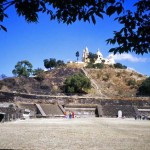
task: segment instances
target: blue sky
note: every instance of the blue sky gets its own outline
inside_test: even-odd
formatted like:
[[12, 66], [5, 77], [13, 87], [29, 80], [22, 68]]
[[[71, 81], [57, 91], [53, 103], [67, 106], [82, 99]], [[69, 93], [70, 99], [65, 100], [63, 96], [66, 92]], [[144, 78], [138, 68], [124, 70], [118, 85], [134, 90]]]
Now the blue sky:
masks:
[[[96, 25], [91, 24], [82, 22], [77, 22], [71, 25], [62, 24], [55, 21], [50, 21], [47, 15], [41, 14], [39, 18], [39, 24], [32, 23], [28, 24], [23, 17], [18, 17], [15, 13], [13, 9], [9, 9], [8, 12], [9, 18], [4, 21], [3, 25], [7, 27], [8, 32], [0, 31], [0, 74], [4, 74], [8, 76], [12, 76], [12, 71], [17, 62], [23, 60], [29, 60], [33, 65], [34, 70], [39, 67], [44, 69], [43, 61], [44, 59], [53, 58], [64, 60], [65, 62], [70, 60], [75, 61], [76, 59], [75, 54], [78, 50], [80, 54], [80, 61], [81, 59], [83, 49], [87, 46], [90, 52], [96, 53], [98, 47], [105, 58], [109, 55], [108, 50], [114, 46], [105, 44], [106, 39], [111, 38], [113, 34], [113, 31], [119, 29], [120, 27], [118, 23], [113, 21], [113, 18], [106, 17], [102, 20], [98, 19]], [[149, 67], [150, 59], [150, 54], [141, 55], [137, 55], [133, 53], [129, 53], [131, 54], [127, 54], [119, 55], [115, 56], [115, 61], [123, 64], [143, 74], [150, 76], [150, 71]]]

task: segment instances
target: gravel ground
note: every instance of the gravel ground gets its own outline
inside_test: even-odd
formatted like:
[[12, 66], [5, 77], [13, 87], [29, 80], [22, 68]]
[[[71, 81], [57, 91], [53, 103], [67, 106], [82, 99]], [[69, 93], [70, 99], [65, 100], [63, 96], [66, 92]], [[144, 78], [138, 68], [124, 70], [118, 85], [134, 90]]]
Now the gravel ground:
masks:
[[64, 119], [41, 119], [19, 120], [14, 122], [6, 123], [0, 123], [0, 149], [40, 149], [45, 150], [43, 149], [56, 150], [150, 150], [150, 121], [142, 120], [127, 119], [101, 118], [76, 118], [71, 120], [63, 118]]

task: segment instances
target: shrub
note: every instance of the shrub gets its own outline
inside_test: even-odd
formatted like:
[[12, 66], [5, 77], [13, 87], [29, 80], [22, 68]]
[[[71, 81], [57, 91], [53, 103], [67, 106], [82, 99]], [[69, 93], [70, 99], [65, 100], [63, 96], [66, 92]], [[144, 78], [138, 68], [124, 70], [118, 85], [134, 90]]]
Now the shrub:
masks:
[[148, 78], [142, 82], [141, 86], [139, 88], [139, 94], [141, 95], [145, 95], [150, 96], [150, 77]]
[[121, 64], [121, 63], [118, 63], [114, 64], [115, 69], [116, 68], [123, 69], [127, 69], [127, 66]]
[[108, 81], [110, 77], [110, 74], [105, 74], [107, 75], [103, 76], [103, 81]]
[[102, 69], [104, 66], [104, 64], [102, 63], [96, 63], [98, 64], [94, 64], [94, 68]]
[[131, 79], [127, 81], [127, 85], [130, 86], [135, 86], [136, 84], [136, 83], [135, 79]]
[[94, 64], [92, 63], [88, 63], [86, 67], [87, 68], [94, 68]]
[[101, 74], [99, 73], [97, 73], [97, 78], [98, 80], [101, 76]]
[[92, 64], [94, 63], [87, 63], [89, 64], [85, 67], [88, 68], [96, 68], [100, 69], [104, 68], [104, 64], [102, 63]]
[[117, 72], [116, 77], [120, 77], [121, 73], [119, 72]]
[[138, 77], [143, 77], [143, 75], [142, 74], [138, 74]]
[[77, 73], [67, 78], [64, 83], [64, 88], [66, 93], [83, 93], [86, 91], [83, 91], [91, 88], [91, 83], [89, 79], [84, 75], [81, 73]]
[[36, 80], [41, 81], [45, 79], [45, 74], [43, 69], [39, 68], [37, 69], [35, 69], [33, 73], [33, 75], [37, 76], [34, 78], [36, 79], [38, 79]]
[[133, 73], [131, 73], [130, 76], [133, 76]]
[[43, 90], [50, 90], [50, 87], [46, 85], [42, 85], [39, 87]]

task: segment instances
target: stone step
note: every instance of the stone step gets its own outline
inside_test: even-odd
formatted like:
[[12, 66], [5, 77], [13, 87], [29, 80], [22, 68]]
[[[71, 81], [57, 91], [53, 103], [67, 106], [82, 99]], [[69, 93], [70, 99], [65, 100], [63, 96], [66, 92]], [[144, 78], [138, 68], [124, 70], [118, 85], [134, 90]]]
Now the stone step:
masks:
[[36, 105], [42, 116], [47, 116], [40, 105], [41, 104], [36, 104]]

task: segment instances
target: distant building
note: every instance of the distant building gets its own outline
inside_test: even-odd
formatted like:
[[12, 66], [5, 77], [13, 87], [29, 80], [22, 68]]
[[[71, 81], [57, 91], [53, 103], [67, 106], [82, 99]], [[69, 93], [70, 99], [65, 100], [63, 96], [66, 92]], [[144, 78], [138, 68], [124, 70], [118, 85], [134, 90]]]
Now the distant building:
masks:
[[[106, 64], [111, 65], [115, 64], [114, 57], [113, 59], [113, 54], [111, 54], [107, 57], [109, 58], [104, 58], [102, 54], [98, 48], [96, 55], [97, 55], [97, 58], [94, 63], [97, 64], [98, 63], [102, 63]], [[88, 57], [89, 55], [89, 51], [87, 47], [83, 50], [82, 61], [85, 63], [89, 63], [90, 61]]]
[[82, 60], [84, 63], [88, 63], [90, 61], [88, 57], [89, 56], [89, 52], [87, 46], [83, 51]]

